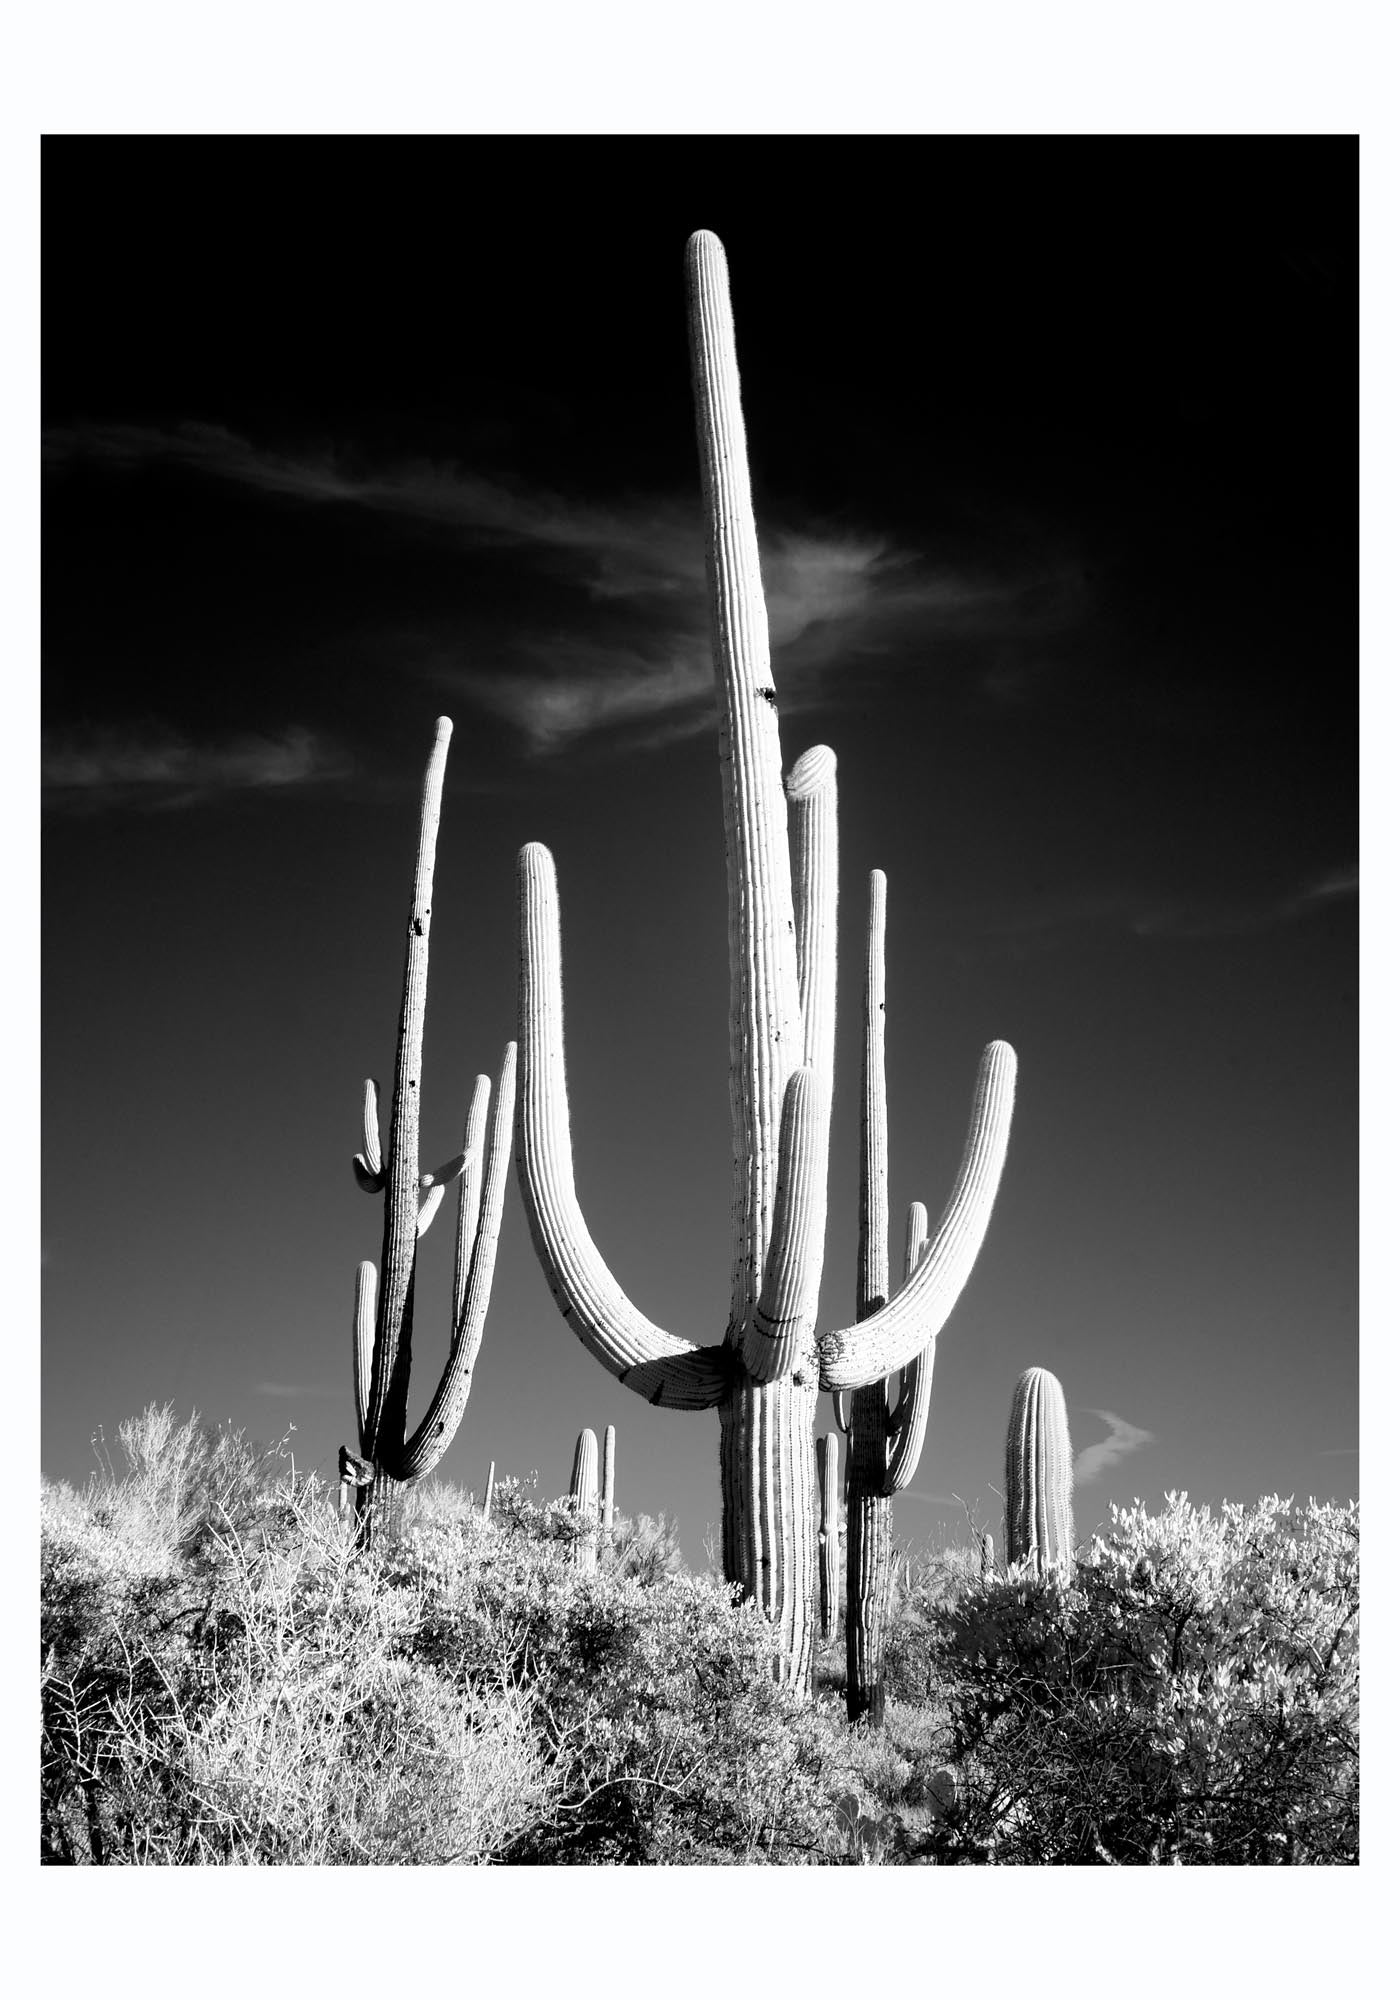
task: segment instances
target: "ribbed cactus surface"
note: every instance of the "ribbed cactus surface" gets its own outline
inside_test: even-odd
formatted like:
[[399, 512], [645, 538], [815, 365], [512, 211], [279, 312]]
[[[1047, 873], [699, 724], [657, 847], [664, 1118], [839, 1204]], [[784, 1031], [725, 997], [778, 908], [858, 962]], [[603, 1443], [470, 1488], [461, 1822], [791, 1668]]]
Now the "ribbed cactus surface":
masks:
[[574, 1563], [580, 1570], [591, 1571], [597, 1568], [598, 1544], [598, 1443], [596, 1434], [586, 1427], [580, 1433], [576, 1442], [570, 1484], [570, 1499], [583, 1529], [574, 1547]]
[[[367, 1079], [363, 1095], [363, 1150], [352, 1163], [361, 1190], [385, 1197], [381, 1268], [366, 1260], [357, 1269], [352, 1340], [354, 1392], [364, 1476], [353, 1483], [359, 1534], [368, 1539], [375, 1513], [392, 1483], [419, 1480], [436, 1466], [460, 1424], [484, 1330], [492, 1283], [514, 1120], [516, 1043], [506, 1044], [492, 1119], [490, 1078], [477, 1077], [459, 1154], [431, 1172], [420, 1171], [419, 1129], [433, 880], [451, 721], [441, 717], [423, 783], [397, 1042], [387, 1161], [381, 1147], [378, 1084]], [[409, 1436], [407, 1406], [412, 1347], [414, 1279], [419, 1245], [453, 1180], [460, 1185], [449, 1356], [425, 1414]]]
[[1072, 1456], [1064, 1393], [1058, 1379], [1044, 1368], [1032, 1367], [1021, 1375], [1014, 1394], [1006, 1442], [1006, 1549], [1008, 1565], [1032, 1559], [1037, 1574], [1043, 1576], [1053, 1568], [1063, 1571], [1073, 1563]]
[[629, 1301], [592, 1242], [574, 1184], [564, 1057], [560, 926], [555, 865], [546, 848], [531, 843], [520, 854], [520, 1031], [522, 1072], [518, 1164], [533, 1240], [552, 1292], [570, 1327], [606, 1368], [651, 1403], [719, 1413], [723, 1555], [726, 1577], [758, 1601], [774, 1625], [776, 1671], [795, 1685], [809, 1681], [816, 1612], [816, 1456], [812, 1426], [819, 1387], [857, 1389], [915, 1361], [950, 1310], [985, 1232], [1009, 1130], [1015, 1059], [1002, 1043], [985, 1052], [964, 1166], [931, 1249], [906, 1296], [859, 1326], [819, 1337], [815, 1322], [823, 1259], [836, 991], [836, 786], [834, 754], [821, 745], [799, 758], [784, 781], [725, 256], [715, 236], [700, 231], [686, 249], [692, 378], [705, 519], [707, 583], [714, 658], [728, 898], [732, 1253], [729, 1313], [721, 1340], [701, 1346], [667, 1333]]

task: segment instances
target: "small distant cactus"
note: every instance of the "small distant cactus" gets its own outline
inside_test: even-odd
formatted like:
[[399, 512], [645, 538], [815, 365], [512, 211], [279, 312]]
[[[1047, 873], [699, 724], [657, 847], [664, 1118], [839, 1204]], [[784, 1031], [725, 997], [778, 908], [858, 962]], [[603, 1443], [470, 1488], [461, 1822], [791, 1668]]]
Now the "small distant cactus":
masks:
[[569, 1495], [582, 1528], [574, 1550], [574, 1567], [585, 1572], [596, 1570], [598, 1557], [598, 1445], [596, 1434], [588, 1427], [580, 1432], [576, 1443]]
[[981, 1556], [981, 1581], [986, 1582], [993, 1580], [997, 1573], [994, 1535], [988, 1530], [983, 1536]]
[[481, 1512], [482, 1521], [489, 1521], [494, 1495], [496, 1468], [494, 1459], [489, 1466], [488, 1477]]
[[1008, 1566], [1030, 1559], [1038, 1576], [1067, 1569], [1073, 1560], [1074, 1537], [1071, 1499], [1072, 1457], [1064, 1394], [1058, 1379], [1046, 1369], [1033, 1367], [1025, 1371], [1016, 1385], [1006, 1441], [1006, 1553]]
[[601, 1512], [601, 1531], [604, 1548], [610, 1550], [612, 1545], [614, 1513], [615, 1481], [616, 1426], [610, 1424], [605, 1428], [603, 1452], [603, 1478]]
[[819, 1547], [820, 1633], [823, 1641], [830, 1641], [835, 1631], [839, 1583], [840, 1500], [839, 1485], [839, 1440], [836, 1433], [828, 1432], [822, 1439], [818, 1453], [820, 1509]]

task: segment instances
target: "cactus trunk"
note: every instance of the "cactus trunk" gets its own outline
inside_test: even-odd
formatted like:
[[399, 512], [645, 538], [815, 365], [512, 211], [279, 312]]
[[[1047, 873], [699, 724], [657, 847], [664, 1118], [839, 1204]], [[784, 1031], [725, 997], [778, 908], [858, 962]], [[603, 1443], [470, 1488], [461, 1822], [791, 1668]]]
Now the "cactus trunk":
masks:
[[836, 1433], [828, 1432], [821, 1441], [818, 1459], [820, 1516], [818, 1542], [820, 1569], [820, 1631], [823, 1641], [830, 1641], [834, 1635], [837, 1617], [839, 1576], [840, 1508], [839, 1440]]

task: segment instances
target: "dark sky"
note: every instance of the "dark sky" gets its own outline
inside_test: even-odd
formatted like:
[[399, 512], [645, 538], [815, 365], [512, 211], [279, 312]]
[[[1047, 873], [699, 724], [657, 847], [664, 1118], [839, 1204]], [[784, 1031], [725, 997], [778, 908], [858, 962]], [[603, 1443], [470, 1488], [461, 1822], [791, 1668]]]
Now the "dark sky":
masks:
[[[712, 228], [728, 252], [786, 762], [820, 740], [839, 756], [842, 956], [824, 1325], [853, 1317], [860, 967], [869, 868], [887, 871], [891, 1215], [949, 1190], [982, 1044], [1003, 1035], [1021, 1058], [1017, 1111], [1001, 1196], [977, 1269], [939, 1342], [928, 1442], [897, 1532], [956, 1534], [964, 1498], [997, 1528], [1002, 1440], [1016, 1376], [1034, 1362], [1062, 1378], [1081, 1466], [1076, 1520], [1091, 1530], [1112, 1500], [1357, 1494], [1357, 146], [1352, 140], [62, 140], [43, 145], [43, 1470], [81, 1478], [92, 1432], [160, 1399], [272, 1438], [294, 1423], [298, 1461], [328, 1470], [351, 1433], [350, 1314], [355, 1262], [378, 1253], [381, 1212], [352, 1182], [362, 1077], [390, 1078], [421, 775], [438, 713], [455, 719], [438, 856], [426, 1049], [424, 1162], [455, 1151], [472, 1079], [515, 1033], [515, 853], [542, 838], [558, 861], [578, 1189], [595, 1237], [641, 1309], [689, 1339], [719, 1339], [727, 1310], [729, 1167], [724, 876], [683, 279], [687, 235]], [[583, 1353], [548, 1299], [511, 1178], [492, 1310], [468, 1411], [441, 1473], [480, 1490], [488, 1461], [561, 1491], [579, 1426], [617, 1423], [619, 1505], [676, 1515], [692, 1562], [719, 1516], [716, 1419], [648, 1409]], [[451, 1221], [426, 1237], [420, 1262], [415, 1414], [446, 1350]]]

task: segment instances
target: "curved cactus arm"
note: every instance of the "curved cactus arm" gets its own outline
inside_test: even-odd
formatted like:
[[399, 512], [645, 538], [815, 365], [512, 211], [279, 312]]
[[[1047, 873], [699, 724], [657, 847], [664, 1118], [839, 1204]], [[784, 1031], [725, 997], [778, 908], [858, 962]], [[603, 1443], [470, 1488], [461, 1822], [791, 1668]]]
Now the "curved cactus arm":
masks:
[[[370, 1456], [379, 1455], [382, 1431], [393, 1446], [408, 1384], [398, 1364], [400, 1342], [412, 1331], [407, 1324], [417, 1239], [432, 1218], [420, 1216], [418, 1147], [423, 1041], [435, 853], [452, 722], [439, 716], [422, 788], [418, 844], [408, 928], [392, 1100], [378, 1322], [366, 1425]], [[392, 1389], [395, 1406], [394, 1420], [385, 1428], [384, 1417]]]
[[[487, 1162], [465, 1282], [461, 1282], [461, 1227], [470, 1204], [464, 1180], [459, 1217], [459, 1270], [454, 1279], [454, 1318], [449, 1358], [429, 1407], [403, 1452], [400, 1478], [415, 1481], [434, 1469], [454, 1437], [470, 1394], [474, 1366], [484, 1333], [494, 1271], [507, 1178], [515, 1109], [516, 1043], [509, 1042], [503, 1056]], [[478, 1078], [468, 1122], [468, 1135], [479, 1106], [483, 1124], [490, 1080]], [[460, 1282], [461, 1303], [455, 1302]]]
[[1014, 1097], [1016, 1060], [1009, 1043], [989, 1043], [979, 1066], [969, 1131], [957, 1179], [931, 1244], [911, 1281], [895, 1298], [868, 1320], [820, 1336], [821, 1385], [828, 1389], [856, 1388], [908, 1364], [939, 1333], [971, 1272], [988, 1225], [1007, 1150]]
[[717, 236], [702, 230], [689, 239], [686, 256], [693, 394], [706, 527], [706, 563], [714, 651], [729, 917], [733, 1255], [729, 1338], [741, 1343], [766, 1256], [776, 1198], [777, 1150], [787, 1078], [800, 1063], [802, 1036], [791, 869], [778, 723], [749, 473], [726, 257]]
[[805, 1065], [792, 1073], [785, 1094], [779, 1149], [779, 1172], [773, 1228], [759, 1299], [744, 1333], [743, 1358], [746, 1370], [756, 1381], [771, 1381], [792, 1369], [798, 1349], [813, 1326], [820, 1286], [825, 1219], [825, 1105], [830, 1101], [814, 1069]]
[[[464, 1129], [464, 1168], [458, 1184], [457, 1236], [454, 1263], [452, 1321], [454, 1332], [461, 1323], [471, 1262], [477, 1238], [481, 1201], [484, 1159], [491, 1084], [488, 1076], [480, 1073], [475, 1080]], [[514, 1047], [511, 1043], [507, 1053], [513, 1056]]]
[[[899, 1398], [890, 1419], [890, 1441], [886, 1483], [890, 1494], [905, 1490], [911, 1482], [922, 1452], [930, 1408], [935, 1342], [931, 1342], [898, 1374]], [[928, 1245], [928, 1216], [923, 1202], [911, 1202], [907, 1216], [904, 1284], [910, 1282]]]
[[353, 1378], [360, 1451], [365, 1452], [368, 1398], [373, 1358], [378, 1273], [374, 1263], [368, 1259], [358, 1265], [356, 1275], [353, 1328]]
[[464, 1149], [453, 1156], [439, 1167], [419, 1176], [419, 1186], [421, 1191], [428, 1191], [435, 1187], [447, 1188], [461, 1175], [466, 1165], [467, 1155]]
[[637, 1310], [606, 1266], [587, 1229], [574, 1187], [563, 1035], [562, 982], [557, 886], [552, 855], [540, 843], [522, 848], [519, 861], [521, 954], [520, 987], [521, 1080], [517, 1169], [534, 1245], [557, 1305], [586, 1348], [621, 1381], [653, 1403], [676, 1408], [709, 1408], [718, 1405], [728, 1385], [728, 1359], [722, 1347], [702, 1348], [666, 1333]]
[[362, 1152], [354, 1156], [352, 1164], [357, 1184], [363, 1192], [374, 1194], [383, 1191], [385, 1180], [380, 1145], [378, 1082], [369, 1077], [364, 1081], [362, 1118], [364, 1143]]
[[420, 1239], [427, 1231], [435, 1217], [444, 1197], [445, 1188], [439, 1184], [431, 1187], [422, 1196], [417, 1213], [415, 1235]]
[[888, 1137], [885, 1076], [885, 966], [886, 876], [880, 869], [870, 871], [865, 987], [863, 1008], [862, 1083], [859, 1179], [859, 1223], [857, 1320], [868, 1320], [889, 1299], [888, 1219]]

